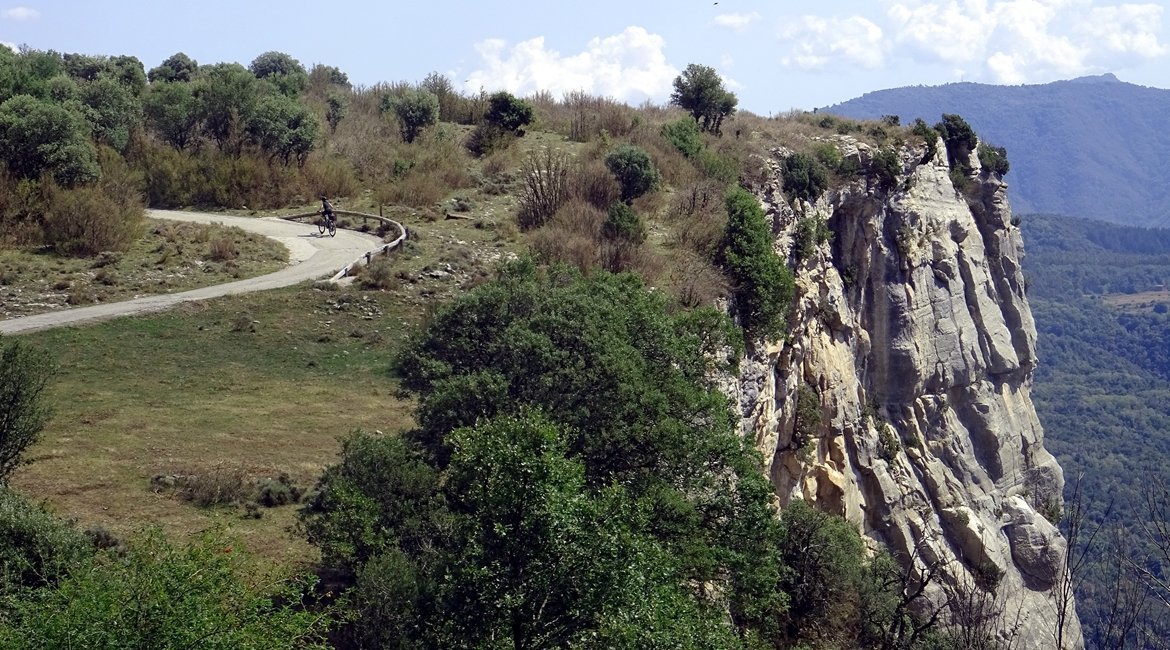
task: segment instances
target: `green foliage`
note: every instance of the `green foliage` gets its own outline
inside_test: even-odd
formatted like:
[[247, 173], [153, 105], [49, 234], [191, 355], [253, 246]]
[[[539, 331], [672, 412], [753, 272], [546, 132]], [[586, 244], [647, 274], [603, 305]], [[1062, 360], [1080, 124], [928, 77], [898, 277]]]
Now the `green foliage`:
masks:
[[330, 127], [330, 132], [335, 132], [337, 127], [342, 119], [347, 115], [349, 107], [349, 96], [331, 89], [326, 96], [327, 109], [326, 110], [326, 120]]
[[797, 223], [794, 235], [794, 254], [798, 262], [802, 262], [810, 258], [819, 248], [823, 244], [829, 241], [832, 235], [825, 218], [819, 214], [803, 218]]
[[646, 229], [641, 220], [631, 207], [624, 203], [619, 202], [613, 204], [608, 211], [606, 220], [602, 226], [602, 233], [607, 239], [625, 241], [636, 245], [644, 242], [646, 237]]
[[0, 156], [7, 164], [8, 170], [18, 178], [37, 179], [43, 174], [50, 174], [60, 185], [71, 186], [92, 182], [98, 178], [100, 171], [97, 164], [96, 151], [88, 138], [89, 126], [80, 114], [47, 100], [40, 100], [25, 94], [5, 100], [0, 106]]
[[408, 143], [413, 142], [423, 128], [434, 125], [438, 121], [440, 110], [438, 97], [429, 91], [408, 89], [394, 96], [385, 98], [382, 103], [394, 112], [398, 119], [403, 140]]
[[661, 175], [646, 151], [634, 145], [624, 144], [618, 146], [606, 156], [605, 163], [621, 187], [621, 200], [628, 202], [656, 188], [661, 181]]
[[872, 162], [872, 167], [879, 180], [880, 186], [887, 191], [895, 187], [898, 177], [902, 171], [902, 162], [896, 149], [883, 147], [875, 153]]
[[836, 645], [856, 636], [856, 631], [850, 628], [856, 624], [856, 594], [862, 582], [864, 546], [855, 527], [843, 519], [821, 512], [797, 498], [780, 512], [786, 542], [780, 548], [782, 563], [790, 569], [782, 581], [783, 590], [789, 595], [789, 607], [784, 620], [787, 639], [793, 644], [807, 643], [816, 647]]
[[1002, 177], [1008, 173], [1010, 167], [1005, 148], [981, 143], [977, 148], [978, 156], [981, 166], [986, 172], [995, 174]]
[[241, 65], [233, 63], [222, 63], [201, 68], [193, 90], [203, 134], [215, 141], [222, 152], [239, 156], [243, 141], [243, 126], [252, 113], [257, 101], [256, 77]]
[[85, 536], [69, 524], [56, 518], [44, 508], [31, 503], [5, 486], [0, 485], [0, 627], [13, 602], [30, 589], [54, 585], [89, 557], [91, 549]]
[[901, 449], [901, 445], [889, 423], [882, 421], [876, 423], [879, 436], [879, 456], [888, 462], [892, 462], [897, 456]]
[[157, 67], [150, 70], [147, 76], [151, 83], [160, 82], [187, 82], [192, 81], [199, 67], [197, 62], [183, 53], [179, 52], [167, 58]]
[[814, 202], [828, 186], [828, 176], [825, 167], [814, 158], [801, 152], [797, 152], [785, 158], [781, 172], [785, 192], [792, 198]]
[[692, 159], [697, 157], [703, 148], [701, 133], [695, 120], [683, 118], [663, 125], [660, 131], [662, 137], [672, 144], [679, 152]]
[[753, 334], [772, 336], [779, 334], [784, 325], [784, 319], [794, 293], [793, 275], [781, 261], [772, 248], [771, 231], [757, 199], [743, 188], [735, 187], [726, 194], [725, 204], [728, 216], [722, 254], [723, 265], [731, 275], [735, 286], [735, 308], [744, 329]]
[[249, 66], [249, 71], [258, 79], [265, 80], [275, 85], [282, 94], [289, 97], [296, 97], [307, 87], [309, 80], [305, 68], [295, 59], [289, 55], [281, 52], [270, 51], [257, 56]]
[[319, 130], [317, 119], [307, 107], [293, 99], [284, 95], [267, 95], [258, 101], [253, 112], [247, 120], [245, 128], [249, 138], [253, 142], [272, 158], [279, 157], [286, 165], [292, 158], [302, 165], [316, 143]]
[[970, 153], [975, 149], [978, 142], [975, 132], [960, 115], [944, 113], [940, 122], [933, 127], [941, 136], [946, 144], [948, 156], [951, 165], [965, 170], [969, 167], [966, 162]]
[[916, 118], [912, 128], [912, 133], [922, 138], [926, 145], [926, 151], [923, 157], [923, 162], [933, 159], [937, 151], [937, 141], [940, 136], [939, 132], [932, 128], [922, 118]]
[[823, 423], [823, 414], [820, 396], [814, 387], [807, 384], [803, 384], [798, 388], [795, 403], [794, 420], [792, 440], [792, 446], [797, 449], [802, 461], [811, 462], [810, 454], [820, 434], [821, 427]]
[[146, 124], [153, 131], [163, 140], [181, 152], [196, 138], [199, 117], [197, 104], [192, 85], [188, 83], [175, 83], [160, 81], [152, 83], [144, 99], [143, 108]]
[[175, 546], [155, 531], [128, 545], [123, 554], [102, 553], [91, 563], [79, 566], [53, 587], [38, 590], [15, 602], [10, 617], [0, 625], [0, 646], [16, 649], [85, 647], [94, 649], [137, 648], [256, 648], [322, 648], [327, 617], [295, 607], [309, 586], [299, 581], [277, 581], [272, 585], [256, 578], [240, 552], [235, 551], [231, 541], [211, 534], [185, 548]]
[[724, 88], [722, 80], [712, 67], [696, 64], [689, 64], [685, 70], [674, 80], [670, 103], [688, 111], [702, 130], [719, 134], [722, 121], [734, 112], [738, 100], [736, 96]]
[[129, 143], [131, 132], [141, 125], [142, 119], [142, 103], [133, 87], [122, 84], [114, 76], [103, 74], [96, 79], [82, 86], [80, 92], [80, 98], [86, 108], [86, 114], [93, 127], [93, 135], [98, 142], [106, 144], [121, 152], [125, 151]]
[[4, 484], [12, 470], [19, 465], [22, 452], [36, 440], [48, 417], [48, 408], [42, 401], [42, 393], [52, 372], [50, 361], [45, 353], [16, 341], [9, 343], [0, 341], [0, 445], [0, 485]]
[[497, 127], [506, 132], [517, 133], [525, 126], [531, 123], [534, 118], [534, 109], [530, 103], [505, 91], [500, 91], [491, 95], [488, 99], [488, 107], [484, 118], [487, 124]]

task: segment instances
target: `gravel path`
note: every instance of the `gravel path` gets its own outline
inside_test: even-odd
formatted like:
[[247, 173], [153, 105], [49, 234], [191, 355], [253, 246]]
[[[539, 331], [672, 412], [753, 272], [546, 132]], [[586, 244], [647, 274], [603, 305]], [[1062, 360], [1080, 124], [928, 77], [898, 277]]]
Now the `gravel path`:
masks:
[[274, 217], [254, 218], [190, 212], [148, 210], [148, 217], [200, 223], [218, 223], [239, 228], [275, 239], [288, 248], [290, 263], [286, 268], [267, 275], [177, 293], [146, 296], [125, 301], [56, 311], [0, 321], [0, 334], [14, 334], [41, 330], [163, 310], [183, 302], [289, 286], [307, 280], [327, 277], [381, 245], [381, 239], [369, 234], [339, 229], [333, 238], [319, 235], [316, 224], [292, 222]]

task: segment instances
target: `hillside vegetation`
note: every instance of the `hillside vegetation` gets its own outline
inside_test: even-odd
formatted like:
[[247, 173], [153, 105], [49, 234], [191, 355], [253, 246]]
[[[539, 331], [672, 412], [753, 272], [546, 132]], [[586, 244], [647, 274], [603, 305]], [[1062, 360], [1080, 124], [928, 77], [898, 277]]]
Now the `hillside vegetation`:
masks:
[[1170, 132], [1163, 127], [1170, 117], [1170, 91], [1120, 82], [1112, 74], [1037, 85], [1003, 86], [969, 83], [907, 87], [872, 92], [820, 111], [857, 119], [876, 119], [884, 115], [898, 115], [905, 124], [920, 116], [929, 120], [942, 113], [961, 113], [987, 142], [1006, 148], [1012, 159], [1012, 177], [1009, 197], [1016, 212], [1048, 213], [1091, 218], [1138, 226], [1170, 227], [1170, 172], [1162, 160], [1170, 144]]
[[[1132, 567], [1112, 561], [1127, 556], [1138, 566], [1162, 567], [1167, 559], [1142, 528], [1158, 519], [1148, 499], [1170, 483], [1170, 319], [1170, 299], [1148, 290], [1170, 281], [1170, 231], [1116, 226], [1100, 222], [1044, 215], [1027, 215], [1022, 218], [1028, 253], [1024, 263], [1030, 300], [1037, 323], [1039, 363], [1032, 395], [1046, 435], [1046, 445], [1057, 456], [1068, 478], [1067, 498], [1072, 498], [1079, 482], [1090, 531], [1101, 525], [1103, 532], [1093, 541], [1078, 604], [1088, 641], [1096, 647], [1120, 647], [1123, 638], [1140, 647], [1160, 647], [1137, 633], [1121, 634], [1109, 627], [1109, 611], [1118, 607], [1116, 587], [1133, 579]], [[1147, 602], [1140, 613], [1140, 624], [1163, 638], [1169, 614], [1163, 604]], [[1111, 304], [1124, 297], [1131, 298], [1123, 309]]]

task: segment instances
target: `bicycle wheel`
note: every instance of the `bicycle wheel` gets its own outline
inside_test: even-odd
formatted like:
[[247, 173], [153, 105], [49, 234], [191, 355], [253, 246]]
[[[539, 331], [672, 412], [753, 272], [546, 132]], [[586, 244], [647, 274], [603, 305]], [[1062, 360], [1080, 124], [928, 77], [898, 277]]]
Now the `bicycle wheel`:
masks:
[[324, 218], [317, 223], [320, 234], [324, 234], [326, 230], [327, 226], [328, 218]]
[[336, 219], [329, 219], [327, 223], [328, 232], [331, 237], [335, 236], [336, 232]]

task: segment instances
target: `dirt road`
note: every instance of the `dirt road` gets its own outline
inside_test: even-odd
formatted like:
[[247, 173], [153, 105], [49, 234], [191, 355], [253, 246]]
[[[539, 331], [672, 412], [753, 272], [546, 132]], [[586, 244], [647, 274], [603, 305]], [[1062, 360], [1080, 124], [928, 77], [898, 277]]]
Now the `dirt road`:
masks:
[[289, 249], [290, 266], [271, 274], [178, 293], [146, 296], [126, 301], [77, 308], [0, 321], [0, 334], [14, 334], [41, 330], [163, 310], [183, 302], [201, 300], [221, 296], [284, 287], [307, 280], [330, 276], [366, 253], [379, 247], [382, 240], [374, 235], [338, 229], [336, 237], [320, 236], [315, 224], [292, 222], [273, 217], [267, 218], [236, 217], [218, 214], [148, 210], [148, 217], [200, 223], [219, 223], [240, 228], [276, 239]]

